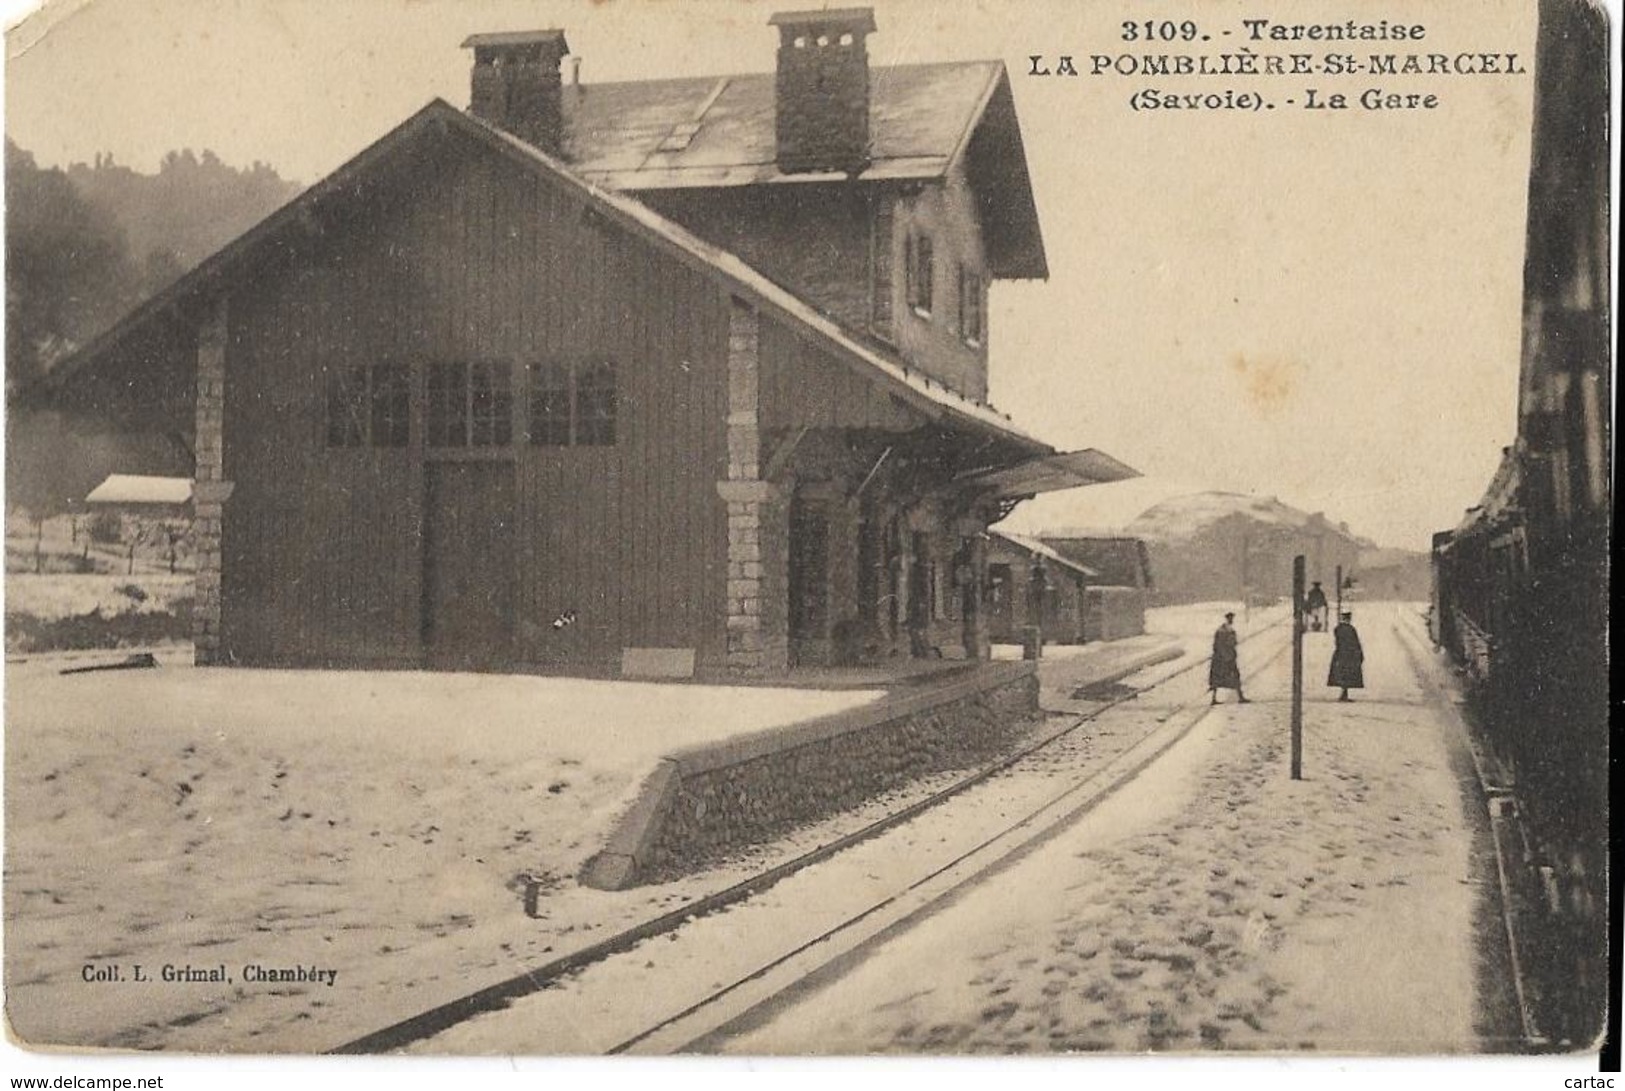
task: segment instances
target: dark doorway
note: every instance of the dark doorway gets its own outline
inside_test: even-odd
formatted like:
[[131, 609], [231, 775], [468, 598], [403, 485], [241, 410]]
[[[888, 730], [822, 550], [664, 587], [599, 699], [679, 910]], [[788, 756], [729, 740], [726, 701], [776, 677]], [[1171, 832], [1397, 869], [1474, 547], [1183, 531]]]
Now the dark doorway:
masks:
[[793, 665], [825, 665], [830, 660], [829, 625], [828, 518], [821, 506], [798, 497], [792, 501], [789, 520], [788, 589], [790, 657]]
[[935, 614], [936, 573], [930, 550], [929, 536], [923, 532], [913, 532], [911, 542], [911, 561], [908, 578], [908, 624], [911, 654], [917, 658], [931, 654], [933, 647], [930, 634], [931, 623]]
[[459, 669], [502, 669], [513, 659], [515, 596], [515, 493], [513, 464], [505, 462], [434, 462], [426, 466], [423, 603], [422, 621], [425, 657], [431, 666]]

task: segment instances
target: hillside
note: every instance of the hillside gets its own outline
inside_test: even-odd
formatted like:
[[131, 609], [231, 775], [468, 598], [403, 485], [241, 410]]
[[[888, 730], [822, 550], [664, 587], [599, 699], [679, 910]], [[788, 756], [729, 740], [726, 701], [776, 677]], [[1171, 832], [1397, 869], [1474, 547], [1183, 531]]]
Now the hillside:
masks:
[[[1426, 557], [1398, 557], [1404, 551], [1379, 551], [1373, 542], [1320, 512], [1309, 513], [1271, 497], [1220, 491], [1183, 490], [1154, 496], [1146, 485], [1140, 494], [1151, 501], [1136, 514], [1129, 514], [1134, 496], [1096, 499], [1108, 486], [1055, 494], [1009, 521], [1025, 532], [1042, 537], [1121, 535], [1143, 539], [1149, 556], [1156, 601], [1167, 604], [1215, 600], [1269, 602], [1290, 596], [1293, 556], [1304, 555], [1308, 581], [1321, 581], [1330, 592], [1340, 572], [1373, 597], [1415, 598], [1426, 572]], [[1381, 579], [1368, 582], [1362, 576], [1364, 566]]]
[[150, 279], [179, 276], [291, 199], [303, 187], [283, 178], [270, 166], [259, 161], [241, 170], [226, 164], [207, 149], [199, 156], [188, 150], [168, 152], [155, 175], [144, 174], [114, 163], [111, 157], [98, 157], [94, 164], [74, 163], [65, 172], [77, 191], [93, 205], [105, 210], [123, 231], [130, 256], [140, 269], [157, 274]]
[[1375, 544], [1354, 534], [1346, 523], [1332, 523], [1321, 513], [1306, 513], [1275, 498], [1227, 492], [1212, 491], [1173, 497], [1151, 507], [1130, 522], [1125, 530], [1129, 535], [1165, 542], [1188, 540], [1208, 531], [1225, 520], [1239, 517], [1260, 529], [1273, 528], [1282, 532], [1302, 531], [1344, 539], [1364, 549], [1375, 549]]

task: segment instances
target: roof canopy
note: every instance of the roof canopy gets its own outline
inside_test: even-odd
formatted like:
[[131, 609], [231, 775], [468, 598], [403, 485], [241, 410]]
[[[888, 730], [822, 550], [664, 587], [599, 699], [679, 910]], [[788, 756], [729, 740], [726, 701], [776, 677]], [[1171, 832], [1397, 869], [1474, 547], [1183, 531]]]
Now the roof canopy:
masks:
[[984, 491], [993, 499], [1002, 499], [1035, 495], [1039, 493], [1124, 480], [1140, 476], [1138, 471], [1095, 449], [1085, 449], [1067, 453], [1046, 455], [1014, 466], [964, 475], [955, 482], [968, 489]]

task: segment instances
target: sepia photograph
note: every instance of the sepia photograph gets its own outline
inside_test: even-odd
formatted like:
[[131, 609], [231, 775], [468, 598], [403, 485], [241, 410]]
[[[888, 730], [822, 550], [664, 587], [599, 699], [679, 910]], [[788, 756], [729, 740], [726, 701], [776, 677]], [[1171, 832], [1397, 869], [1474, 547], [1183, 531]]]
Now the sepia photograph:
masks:
[[8, 1065], [37, 1076], [232, 1075], [229, 1058], [327, 1058], [281, 1077], [320, 1080], [356, 1054], [397, 1080], [441, 1059], [614, 1057], [1003, 1059], [1072, 1082], [1203, 1062], [1477, 1062], [1473, 1077], [1617, 1071], [1617, 974], [1611, 959], [1608, 679], [1617, 15], [1588, 0], [1018, 0], [890, 0], [818, 9], [772, 0], [49, 0], [5, 9], [4, 1000]]

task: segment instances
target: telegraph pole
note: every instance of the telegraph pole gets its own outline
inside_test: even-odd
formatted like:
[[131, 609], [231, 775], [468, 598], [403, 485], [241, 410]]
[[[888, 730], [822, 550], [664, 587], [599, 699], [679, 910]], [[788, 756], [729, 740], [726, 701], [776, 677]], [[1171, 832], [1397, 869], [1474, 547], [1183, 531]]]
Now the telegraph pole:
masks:
[[1305, 556], [1297, 555], [1293, 562], [1293, 596], [1292, 677], [1290, 727], [1290, 775], [1293, 780], [1302, 780], [1303, 655], [1305, 576]]

